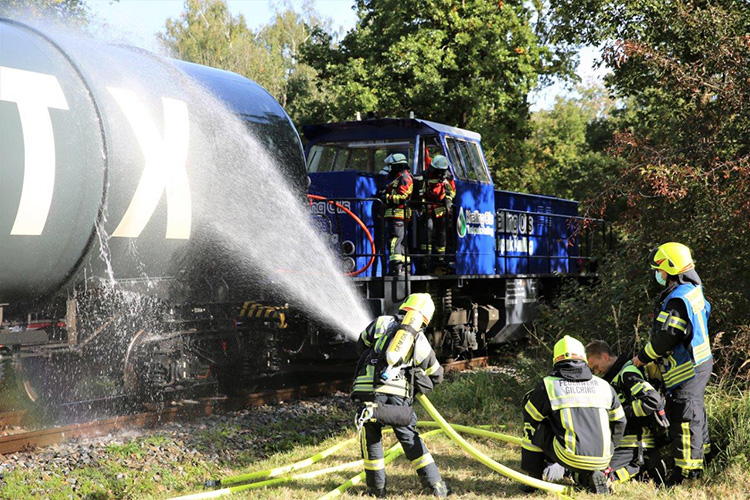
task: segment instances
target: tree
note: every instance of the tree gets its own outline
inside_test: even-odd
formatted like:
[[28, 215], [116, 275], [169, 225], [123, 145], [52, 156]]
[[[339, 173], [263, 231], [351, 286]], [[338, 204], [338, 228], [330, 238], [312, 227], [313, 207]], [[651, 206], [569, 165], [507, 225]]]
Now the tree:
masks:
[[532, 116], [532, 131], [527, 143], [528, 150], [527, 159], [523, 169], [519, 189], [536, 193], [582, 200], [593, 198], [601, 192], [607, 182], [621, 167], [622, 161], [605, 153], [613, 137], [612, 122], [617, 113], [614, 102], [600, 86], [578, 86], [580, 97], [568, 98], [558, 97], [552, 109], [536, 111]]
[[322, 85], [333, 99], [324, 109], [327, 119], [351, 119], [357, 111], [374, 111], [383, 116], [404, 116], [413, 111], [420, 116], [454, 125], [473, 129], [484, 134], [484, 145], [491, 167], [498, 173], [505, 169], [517, 172], [523, 152], [522, 142], [529, 130], [528, 92], [536, 86], [539, 75], [570, 70], [569, 53], [558, 53], [540, 43], [532, 20], [535, 14], [529, 4], [519, 0], [508, 2], [489, 2], [485, 0], [418, 0], [407, 2], [396, 0], [358, 0], [356, 4], [359, 18], [356, 29], [351, 31], [337, 45], [330, 34], [317, 29], [304, 57], [318, 72]]
[[37, 18], [43, 18], [52, 21], [64, 23], [73, 23], [81, 25], [85, 25], [89, 19], [89, 9], [84, 0], [0, 0], [0, 16], [14, 18], [24, 18], [28, 17]]
[[307, 3], [301, 14], [289, 9], [277, 12], [271, 22], [255, 32], [249, 29], [243, 15], [233, 16], [224, 0], [186, 0], [184, 10], [178, 19], [167, 19], [164, 31], [157, 35], [164, 46], [180, 59], [236, 72], [257, 82], [272, 94], [289, 113], [293, 119], [306, 113], [305, 101], [317, 95], [314, 72], [300, 60], [300, 49], [310, 36], [310, 25], [325, 25]]

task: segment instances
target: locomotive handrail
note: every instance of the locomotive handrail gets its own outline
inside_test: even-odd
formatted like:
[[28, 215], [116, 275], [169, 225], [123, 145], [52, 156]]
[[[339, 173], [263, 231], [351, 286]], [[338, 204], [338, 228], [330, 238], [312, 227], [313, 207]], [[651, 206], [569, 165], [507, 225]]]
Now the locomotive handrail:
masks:
[[[505, 271], [499, 274], [536, 275], [540, 272], [531, 272], [532, 261], [538, 263], [546, 261], [547, 275], [561, 274], [554, 262], [564, 261], [577, 262], [578, 268], [572, 275], [586, 275], [590, 273], [591, 262], [595, 261], [593, 230], [602, 227], [601, 237], [604, 247], [612, 248], [612, 224], [603, 219], [579, 215], [571, 215], [503, 208], [495, 208], [496, 228], [495, 239], [498, 244], [495, 249], [496, 259], [501, 257], [505, 264]], [[362, 214], [361, 207], [366, 202], [373, 202], [373, 220], [364, 225], [375, 228], [375, 236], [379, 244], [373, 252], [356, 252], [346, 255], [355, 259], [362, 257], [380, 261], [380, 278], [384, 281], [388, 277], [386, 220], [381, 214], [384, 204], [382, 199], [377, 197], [331, 197], [325, 199], [331, 202], [347, 202], [359, 204], [359, 209], [351, 207], [361, 219]], [[540, 225], [548, 229], [540, 234], [527, 234], [500, 232], [498, 229], [497, 216], [499, 212], [538, 218]], [[438, 255], [412, 251], [419, 246], [422, 236], [416, 226], [419, 220], [415, 217], [405, 225], [405, 246], [408, 263], [418, 264], [410, 259], [438, 258]], [[508, 251], [500, 249], [499, 238], [508, 235], [523, 239], [528, 242], [531, 237], [540, 245], [536, 248], [545, 248], [544, 253], [532, 254], [527, 242], [526, 250], [519, 255], [508, 255]], [[435, 203], [421, 200], [411, 200], [408, 205], [416, 212], [425, 213], [428, 206]], [[565, 220], [568, 229], [561, 234], [553, 234], [550, 229], [554, 221]], [[525, 259], [525, 271], [509, 272], [507, 263]], [[565, 255], [555, 254], [551, 251], [554, 245], [566, 241]], [[408, 290], [412, 274], [411, 265], [406, 265], [403, 277]], [[453, 253], [440, 254], [440, 257], [454, 261], [459, 254]], [[336, 210], [331, 215], [337, 218], [342, 211]], [[416, 275], [428, 274], [420, 271], [418, 265]], [[339, 235], [341, 232], [340, 224], [336, 223]], [[449, 239], [448, 247], [456, 244]]]

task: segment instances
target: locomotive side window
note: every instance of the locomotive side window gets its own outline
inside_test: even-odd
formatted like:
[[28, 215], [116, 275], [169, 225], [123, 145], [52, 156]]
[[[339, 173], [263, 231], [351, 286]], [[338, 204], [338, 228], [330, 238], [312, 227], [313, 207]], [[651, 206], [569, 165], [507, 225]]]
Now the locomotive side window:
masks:
[[471, 161], [471, 158], [461, 145], [464, 141], [459, 141], [454, 138], [446, 137], [446, 142], [451, 161], [453, 164], [459, 178], [463, 180], [468, 180], [474, 182], [478, 181], [477, 175], [473, 168]]
[[307, 171], [311, 173], [354, 171], [369, 174], [379, 174], [384, 166], [384, 161], [387, 156], [394, 153], [403, 153], [411, 165], [414, 153], [413, 144], [408, 142], [384, 141], [375, 142], [347, 142], [320, 144], [313, 145], [309, 152], [307, 164]]
[[460, 143], [464, 146], [466, 153], [465, 157], [469, 157], [480, 182], [489, 184], [491, 182], [484, 159], [484, 158], [478, 143], [470, 141]]

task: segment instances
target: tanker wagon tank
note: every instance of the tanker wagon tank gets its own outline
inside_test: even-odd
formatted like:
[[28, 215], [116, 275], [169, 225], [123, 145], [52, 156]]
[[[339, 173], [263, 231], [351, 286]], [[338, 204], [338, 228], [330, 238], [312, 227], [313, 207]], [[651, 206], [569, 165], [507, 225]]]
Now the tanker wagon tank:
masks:
[[[219, 210], [235, 207], [243, 201], [216, 199], [217, 185], [232, 182], [223, 169], [223, 124], [212, 112], [219, 103], [205, 97], [210, 93], [255, 133], [303, 196], [306, 178], [301, 141], [285, 111], [261, 86], [234, 73], [163, 58], [133, 47], [101, 43], [0, 18], [0, 343], [5, 355], [13, 354], [14, 373], [32, 399], [58, 402], [125, 393], [151, 396], [227, 378], [242, 380], [241, 374], [274, 372], [275, 339], [237, 320], [236, 305], [261, 296], [239, 279], [229, 251], [218, 244], [210, 222]], [[267, 315], [266, 321], [285, 321], [278, 311]]]

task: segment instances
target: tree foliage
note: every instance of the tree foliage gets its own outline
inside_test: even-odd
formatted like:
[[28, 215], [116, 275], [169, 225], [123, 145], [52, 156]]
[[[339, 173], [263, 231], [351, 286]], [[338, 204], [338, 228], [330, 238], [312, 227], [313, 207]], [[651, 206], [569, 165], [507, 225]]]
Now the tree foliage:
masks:
[[72, 23], [80, 25], [86, 24], [89, 19], [90, 12], [85, 0], [0, 0], [0, 17], [21, 18], [43, 18], [49, 21], [54, 21], [64, 23]]
[[243, 15], [233, 16], [224, 0], [186, 0], [183, 12], [177, 19], [167, 19], [164, 30], [158, 36], [163, 45], [176, 57], [188, 61], [232, 71], [252, 79], [268, 90], [293, 116], [296, 112], [303, 113], [304, 101], [318, 94], [314, 84], [314, 72], [300, 60], [300, 49], [310, 36], [310, 27], [324, 24], [307, 5], [302, 14], [290, 9], [277, 12], [271, 22], [256, 31], [250, 29]]
[[408, 2], [397, 0], [358, 0], [356, 4], [359, 18], [356, 29], [351, 31], [337, 44], [326, 31], [317, 29], [304, 57], [318, 72], [321, 82], [331, 98], [322, 109], [324, 119], [352, 119], [356, 112], [374, 111], [381, 116], [405, 116], [411, 111], [422, 117], [478, 131], [484, 135], [484, 146], [491, 166], [499, 177], [505, 171], [517, 173], [523, 153], [523, 140], [529, 133], [528, 93], [536, 86], [540, 75], [562, 72], [569, 69], [569, 53], [556, 51], [540, 42], [534, 18], [537, 13], [529, 3], [518, 0], [506, 2], [489, 2], [485, 0], [416, 0]]
[[[567, 312], [554, 318], [555, 328], [585, 329], [588, 336], [607, 336], [618, 333], [630, 343], [640, 314], [643, 335], [650, 324], [647, 297], [655, 293], [645, 261], [650, 248], [667, 241], [680, 241], [692, 248], [709, 300], [715, 305], [710, 322], [723, 371], [748, 374], [749, 364], [743, 365], [750, 342], [750, 223], [747, 214], [750, 210], [750, 53], [750, 4], [729, 0], [709, 2], [682, 0], [668, 2], [638, 1], [587, 2], [597, 7], [587, 15], [601, 24], [583, 34], [593, 41], [620, 36], [609, 43], [604, 59], [614, 72], [607, 83], [620, 96], [628, 99], [629, 113], [618, 122], [611, 151], [625, 160], [627, 166], [609, 184], [592, 206], [602, 212], [614, 203], [626, 203], [626, 209], [617, 222], [623, 244], [616, 257], [606, 265], [601, 284], [593, 291], [579, 292], [561, 307]], [[578, 1], [563, 2], [577, 11]], [[562, 10], [557, 15], [567, 14], [573, 20], [573, 12]]]
[[578, 86], [579, 97], [568, 98], [558, 97], [550, 110], [539, 110], [532, 115], [532, 132], [526, 144], [528, 153], [517, 189], [536, 193], [582, 200], [593, 198], [602, 191], [608, 179], [615, 175], [623, 162], [605, 152], [613, 137], [612, 121], [618, 113], [614, 102], [602, 86]]

